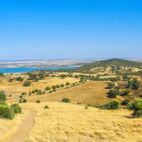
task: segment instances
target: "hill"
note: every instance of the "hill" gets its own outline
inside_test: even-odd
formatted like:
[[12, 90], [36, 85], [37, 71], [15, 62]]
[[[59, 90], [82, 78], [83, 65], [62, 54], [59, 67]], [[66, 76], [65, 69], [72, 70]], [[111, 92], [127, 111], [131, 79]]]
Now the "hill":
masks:
[[[142, 119], [130, 119], [129, 117], [132, 111], [124, 110], [109, 111], [107, 110], [100, 110], [96, 108], [91, 108], [85, 109], [83, 105], [78, 105], [61, 103], [53, 102], [43, 103], [38, 104], [34, 103], [29, 103], [21, 105], [22, 106], [23, 114], [20, 115], [13, 120], [9, 121], [5, 120], [0, 120], [0, 136], [1, 134], [0, 141], [3, 142], [54, 142], [52, 141], [61, 142], [66, 142], [64, 141], [71, 142], [140, 142], [142, 139], [142, 135], [140, 135], [142, 132]], [[49, 109], [43, 109], [45, 105], [49, 105]], [[26, 123], [26, 128], [25, 126]]]
[[112, 59], [104, 60], [94, 62], [89, 64], [87, 64], [77, 69], [81, 71], [82, 70], [87, 70], [98, 67], [103, 67], [112, 66], [113, 65], [118, 67], [122, 66], [133, 67], [138, 68], [142, 68], [142, 63], [140, 62], [133, 61], [121, 59], [114, 59], [116, 58]]

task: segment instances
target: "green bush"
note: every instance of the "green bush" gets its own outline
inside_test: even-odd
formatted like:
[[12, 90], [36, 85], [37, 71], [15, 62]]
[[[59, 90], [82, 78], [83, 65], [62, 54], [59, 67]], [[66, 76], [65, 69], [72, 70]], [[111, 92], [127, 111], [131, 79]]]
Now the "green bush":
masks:
[[122, 90], [120, 94], [122, 96], [128, 96], [130, 92], [129, 90]]
[[64, 84], [62, 84], [59, 86], [64, 87]]
[[114, 83], [110, 82], [109, 81], [107, 88], [108, 89], [113, 89], [115, 85]]
[[0, 103], [5, 102], [7, 99], [5, 93], [2, 91], [0, 91]]
[[45, 109], [49, 109], [48, 105], [47, 105], [43, 108]]
[[23, 99], [23, 103], [27, 103], [27, 99]]
[[128, 88], [135, 90], [139, 89], [140, 87], [140, 82], [136, 79], [132, 79], [134, 80], [129, 80], [127, 85], [127, 89]]
[[31, 82], [27, 81], [26, 80], [23, 84], [23, 86], [27, 87], [30, 86], [31, 86]]
[[138, 99], [140, 100], [136, 100], [132, 105], [133, 105], [133, 111], [132, 116], [135, 117], [142, 117], [142, 99]]
[[101, 106], [101, 108], [111, 110], [115, 110], [119, 108], [119, 102], [117, 101], [114, 101], [110, 102], [107, 104]]
[[71, 102], [70, 101], [70, 99], [68, 98], [64, 98], [63, 97], [62, 102], [67, 103]]
[[2, 118], [13, 119], [15, 115], [13, 108], [8, 106], [9, 105], [2, 105], [1, 103], [0, 108], [0, 118]]
[[122, 101], [121, 104], [122, 105], [124, 106], [128, 105], [129, 102], [130, 101], [126, 99]]
[[116, 98], [116, 96], [120, 94], [118, 89], [112, 89], [114, 90], [110, 90], [107, 94], [109, 95], [106, 95], [110, 98]]
[[45, 90], [47, 90], [47, 91], [52, 89], [50, 88], [52, 87], [46, 87]]
[[134, 110], [134, 106], [135, 108], [134, 103], [130, 102], [129, 104], [128, 102], [127, 108], [131, 110]]
[[40, 100], [37, 100], [36, 103], [40, 103]]
[[12, 103], [11, 108], [14, 110], [15, 114], [20, 113], [22, 112], [21, 107], [17, 104], [13, 104]]

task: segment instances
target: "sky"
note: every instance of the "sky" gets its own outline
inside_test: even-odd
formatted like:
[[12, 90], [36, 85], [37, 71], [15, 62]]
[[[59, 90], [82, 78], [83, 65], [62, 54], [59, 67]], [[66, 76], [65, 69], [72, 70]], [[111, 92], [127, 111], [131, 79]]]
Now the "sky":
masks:
[[137, 58], [142, 59], [142, 1], [138, 0], [0, 0], [0, 60], [33, 60], [60, 59], [68, 59], [91, 58]]

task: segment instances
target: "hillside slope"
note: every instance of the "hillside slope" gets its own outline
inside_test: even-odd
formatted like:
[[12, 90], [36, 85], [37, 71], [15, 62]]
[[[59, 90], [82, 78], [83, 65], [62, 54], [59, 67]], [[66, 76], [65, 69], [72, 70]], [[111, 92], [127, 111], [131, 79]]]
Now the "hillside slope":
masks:
[[[142, 119], [133, 119], [129, 118], [131, 112], [127, 110], [117, 110], [113, 111], [107, 110], [100, 110], [96, 108], [91, 107], [87, 109], [82, 105], [67, 104], [65, 103], [46, 102], [41, 104], [33, 103], [22, 104], [23, 114], [21, 114], [20, 119], [17, 118], [14, 120], [9, 121], [5, 123], [7, 120], [0, 120], [0, 134], [6, 134], [1, 136], [1, 142], [14, 142], [10, 140], [16, 140], [19, 142], [141, 142], [142, 138]], [[32, 127], [31, 131], [23, 131], [27, 129], [28, 125], [32, 126]], [[27, 121], [30, 117], [32, 113], [33, 120]], [[45, 104], [49, 106], [49, 109], [44, 109]], [[30, 109], [30, 115], [26, 112]], [[17, 137], [19, 139], [16, 139], [16, 135]], [[36, 116], [34, 113], [36, 112]], [[32, 121], [32, 125], [30, 123]]]
[[122, 66], [133, 67], [138, 68], [142, 68], [142, 63], [141, 62], [137, 62], [128, 60], [120, 59], [107, 59], [109, 60], [104, 60], [98, 61], [88, 64], [85, 65], [77, 69], [80, 71], [83, 70], [87, 70], [97, 67], [105, 67], [114, 65], [118, 67]]

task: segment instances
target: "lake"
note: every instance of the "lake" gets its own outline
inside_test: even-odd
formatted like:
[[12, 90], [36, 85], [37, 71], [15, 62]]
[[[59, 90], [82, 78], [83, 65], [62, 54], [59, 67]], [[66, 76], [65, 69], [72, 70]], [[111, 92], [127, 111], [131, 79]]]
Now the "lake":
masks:
[[79, 66], [56, 66], [52, 67], [45, 67], [47, 68], [41, 67], [23, 67], [9, 68], [0, 68], [0, 73], [25, 73], [35, 71], [46, 70], [53, 71], [66, 70], [70, 70], [75, 69]]

